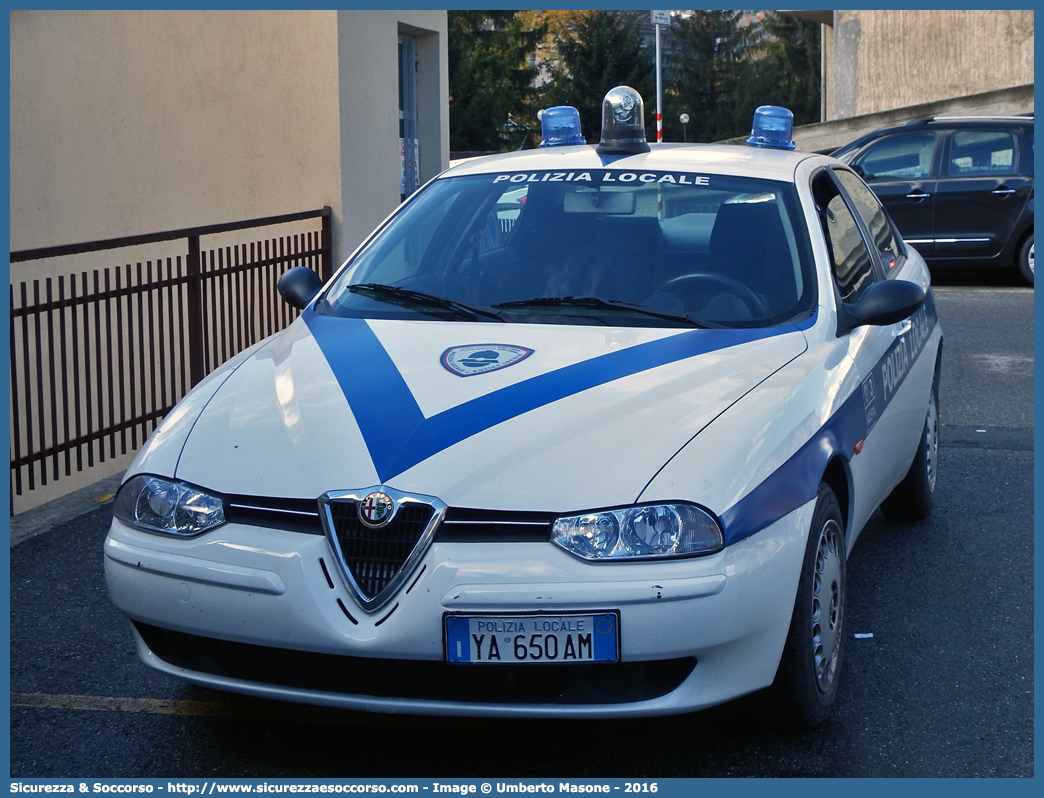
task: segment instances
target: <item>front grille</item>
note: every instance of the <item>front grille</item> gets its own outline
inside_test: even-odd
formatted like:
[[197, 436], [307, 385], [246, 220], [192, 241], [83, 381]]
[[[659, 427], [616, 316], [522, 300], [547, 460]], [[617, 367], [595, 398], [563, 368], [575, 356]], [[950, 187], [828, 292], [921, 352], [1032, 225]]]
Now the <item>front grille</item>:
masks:
[[557, 515], [552, 513], [485, 510], [450, 507], [436, 534], [436, 540], [440, 542], [547, 542], [550, 538], [551, 527]]
[[231, 495], [226, 497], [226, 517], [228, 522], [310, 534], [323, 534], [317, 499], [297, 499]]
[[175, 667], [249, 682], [344, 695], [500, 704], [619, 704], [653, 699], [675, 690], [696, 667], [695, 657], [648, 662], [557, 665], [451, 665], [443, 662], [363, 658], [288, 650], [225, 641], [166, 630], [136, 622], [135, 627], [153, 653]]
[[[436, 532], [435, 540], [445, 543], [450, 542], [486, 543], [491, 542], [547, 542], [550, 538], [551, 527], [558, 514], [545, 512], [488, 510], [450, 507]], [[228, 496], [226, 506], [226, 517], [231, 522], [311, 534], [324, 534], [317, 499], [297, 499], [248, 496]], [[358, 518], [353, 517], [351, 523], [362, 526]]]
[[354, 500], [330, 500], [327, 504], [329, 520], [343, 564], [354, 582], [354, 586], [364, 600], [371, 601], [380, 595], [399, 575], [420, 541], [434, 513], [434, 508], [428, 504], [408, 503], [401, 505], [390, 523], [383, 527], [370, 529], [358, 517], [358, 502]]

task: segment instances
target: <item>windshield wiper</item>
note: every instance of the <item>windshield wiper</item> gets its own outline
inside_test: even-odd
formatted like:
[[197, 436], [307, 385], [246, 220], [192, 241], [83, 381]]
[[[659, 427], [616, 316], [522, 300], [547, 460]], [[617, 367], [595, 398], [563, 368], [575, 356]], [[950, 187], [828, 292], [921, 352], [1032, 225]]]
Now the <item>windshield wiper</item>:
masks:
[[683, 322], [689, 325], [698, 327], [703, 326], [686, 313], [655, 308], [650, 306], [622, 301], [605, 299], [595, 296], [583, 297], [543, 297], [499, 303], [491, 307], [500, 310], [509, 310], [548, 307], [557, 307], [624, 311], [661, 319]]
[[483, 318], [504, 322], [501, 314], [490, 308], [412, 289], [373, 283], [348, 285], [347, 290], [353, 293], [363, 293], [370, 294], [379, 299], [383, 298], [403, 300], [402, 304], [449, 310], [458, 318], [473, 320]]

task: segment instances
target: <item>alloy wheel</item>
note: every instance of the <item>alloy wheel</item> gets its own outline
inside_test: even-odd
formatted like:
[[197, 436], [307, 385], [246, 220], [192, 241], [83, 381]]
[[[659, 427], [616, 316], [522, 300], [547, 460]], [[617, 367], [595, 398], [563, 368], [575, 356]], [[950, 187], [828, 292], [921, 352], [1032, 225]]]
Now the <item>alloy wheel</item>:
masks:
[[834, 519], [828, 519], [820, 531], [815, 563], [812, 596], [812, 653], [817, 687], [825, 694], [830, 688], [837, 674], [843, 624], [843, 550], [844, 542], [842, 529]]

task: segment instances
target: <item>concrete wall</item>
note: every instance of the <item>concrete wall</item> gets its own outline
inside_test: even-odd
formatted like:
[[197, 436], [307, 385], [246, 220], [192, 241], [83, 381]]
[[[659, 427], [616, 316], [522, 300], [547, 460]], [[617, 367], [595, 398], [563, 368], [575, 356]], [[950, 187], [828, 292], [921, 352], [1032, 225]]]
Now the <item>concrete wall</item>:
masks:
[[824, 26], [826, 84], [825, 120], [848, 118], [1031, 84], [1034, 80], [1034, 12], [1030, 10], [887, 10], [833, 11], [833, 26]]
[[[812, 152], [828, 152], [852, 141], [859, 137], [876, 129], [902, 124], [909, 119], [926, 116], [980, 116], [989, 115], [1010, 116], [1030, 114], [1034, 113], [1034, 85], [1024, 86], [893, 109], [811, 125], [806, 125], [795, 128], [793, 136], [797, 149]], [[733, 139], [734, 143], [742, 143], [743, 139]]]

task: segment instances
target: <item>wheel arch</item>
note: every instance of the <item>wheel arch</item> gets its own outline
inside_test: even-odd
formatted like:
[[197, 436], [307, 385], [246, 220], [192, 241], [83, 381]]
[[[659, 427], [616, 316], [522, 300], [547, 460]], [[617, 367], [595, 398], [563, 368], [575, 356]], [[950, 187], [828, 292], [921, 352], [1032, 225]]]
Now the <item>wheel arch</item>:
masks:
[[1014, 254], [1017, 259], [1023, 245], [1028, 238], [1034, 234], [1034, 226], [1031, 224], [1018, 235], [1016, 245], [1014, 248]]
[[852, 484], [851, 474], [848, 462], [840, 454], [836, 454], [829, 460], [821, 480], [830, 487], [837, 499], [844, 522], [846, 543], [850, 544], [850, 531], [852, 527], [852, 520], [851, 516], [852, 506], [851, 496]]

